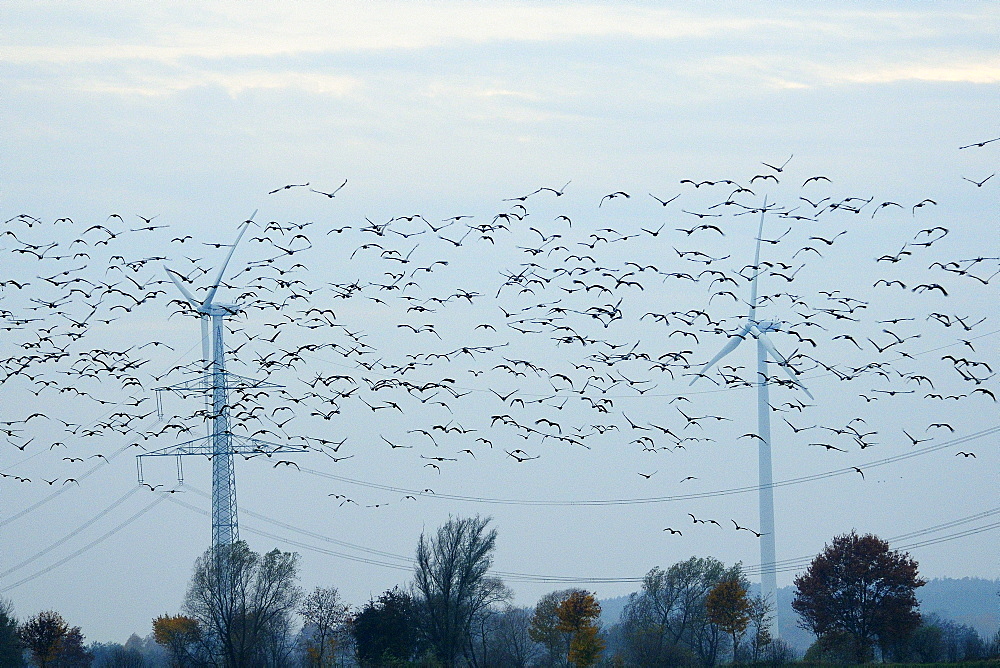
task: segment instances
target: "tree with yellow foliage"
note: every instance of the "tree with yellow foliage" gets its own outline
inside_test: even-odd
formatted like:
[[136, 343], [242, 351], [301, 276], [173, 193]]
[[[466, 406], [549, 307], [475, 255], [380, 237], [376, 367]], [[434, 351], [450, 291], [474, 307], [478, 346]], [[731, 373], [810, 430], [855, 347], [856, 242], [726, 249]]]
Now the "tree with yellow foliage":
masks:
[[558, 629], [559, 623], [557, 609], [564, 600], [577, 589], [568, 589], [551, 592], [541, 597], [535, 607], [528, 632], [530, 639], [543, 646], [545, 653], [545, 657], [540, 665], [546, 668], [551, 668], [564, 665], [569, 649], [570, 638], [563, 632]]
[[746, 585], [740, 579], [728, 579], [718, 583], [709, 592], [705, 601], [706, 610], [709, 621], [731, 636], [733, 645], [733, 659], [735, 664], [740, 637], [746, 630], [750, 621], [750, 602]]
[[153, 631], [155, 642], [165, 648], [169, 654], [172, 668], [183, 668], [187, 666], [194, 665], [202, 635], [200, 626], [195, 619], [181, 615], [173, 616], [165, 614], [153, 619]]
[[589, 667], [596, 664], [605, 646], [604, 642], [599, 636], [597, 621], [601, 612], [601, 607], [591, 592], [580, 590], [574, 590], [555, 608], [558, 619], [557, 630], [571, 635], [568, 659], [571, 664], [583, 668]]

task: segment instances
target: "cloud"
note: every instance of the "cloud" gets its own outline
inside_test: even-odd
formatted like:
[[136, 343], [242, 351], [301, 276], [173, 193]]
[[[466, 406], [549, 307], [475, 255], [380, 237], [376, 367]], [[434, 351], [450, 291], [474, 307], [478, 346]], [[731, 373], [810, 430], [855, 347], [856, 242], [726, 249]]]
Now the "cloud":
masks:
[[782, 12], [763, 15], [758, 8], [731, 6], [715, 8], [672, 9], [653, 4], [527, 2], [496, 4], [464, 0], [447, 2], [382, 1], [319, 3], [296, 2], [274, 3], [217, 2], [209, 9], [201, 2], [171, 3], [167, 6], [122, 9], [119, 3], [94, 2], [84, 6], [52, 2], [42, 13], [35, 2], [14, 3], [8, 10], [2, 58], [8, 62], [69, 62], [129, 58], [172, 60], [187, 56], [216, 58], [313, 52], [387, 51], [497, 42], [552, 42], [585, 38], [628, 38], [646, 40], [702, 40], [733, 44], [757, 39], [759, 49], [772, 50], [801, 36], [820, 44], [894, 43], [916, 38], [929, 43], [945, 37], [971, 43], [977, 35], [988, 41], [998, 12], [986, 6], [974, 11], [899, 11], [888, 9], [857, 10], [854, 5], [817, 11], [811, 4], [785, 6]]
[[[277, 4], [219, 2], [208, 11], [201, 2], [173, 3], [166, 9], [149, 7], [123, 15], [117, 3], [92, 3], [89, 10], [54, 2], [42, 15], [35, 3], [23, 3], [11, 9], [3, 58], [15, 62], [44, 61], [65, 63], [112, 58], [172, 59], [193, 55], [210, 58], [291, 53], [307, 51], [334, 52], [428, 48], [462, 42], [476, 44], [498, 41], [553, 41], [578, 37], [629, 36], [650, 39], [675, 39], [757, 29], [761, 24], [775, 22], [754, 17], [705, 16], [699, 13], [640, 6], [624, 7], [600, 4], [523, 3], [499, 5], [477, 2], [357, 2], [317, 3], [289, 2]], [[102, 25], [107, 18], [113, 27]]]
[[937, 82], [996, 83], [1000, 69], [991, 44], [999, 12], [987, 6], [931, 12], [830, 5], [821, 10], [790, 4], [779, 13], [761, 13], [758, 8], [736, 7], [668, 9], [655, 4], [521, 2], [502, 6], [478, 2], [365, 2], [309, 3], [292, 1], [278, 4], [221, 2], [208, 9], [200, 2], [171, 3], [170, 7], [122, 7], [113, 3], [50, 3], [41, 13], [34, 2], [12, 5], [0, 38], [0, 63], [23, 86], [43, 85], [127, 95], [160, 95], [200, 86], [221, 86], [233, 96], [250, 89], [294, 89], [314, 94], [344, 96], [358, 91], [368, 72], [407, 70], [424, 83], [403, 82], [425, 90], [461, 86], [448, 75], [475, 67], [503, 72], [472, 94], [538, 99], [539, 92], [520, 84], [525, 68], [547, 60], [554, 73], [532, 66], [538, 85], [558, 80], [562, 73], [576, 68], [578, 82], [597, 70], [619, 70], [628, 77], [664, 72], [688, 81], [688, 90], [727, 97], [726, 89], [786, 89], [850, 83], [876, 84], [908, 79]]
[[155, 96], [171, 94], [194, 88], [207, 87], [221, 87], [231, 96], [235, 97], [249, 90], [262, 90], [292, 88], [308, 93], [323, 95], [345, 96], [358, 89], [362, 82], [354, 77], [308, 72], [251, 70], [240, 72], [225, 72], [204, 70], [181, 76], [151, 76], [136, 71], [129, 77], [79, 79], [73, 87], [81, 91], [129, 95]]
[[916, 81], [983, 84], [994, 84], [1000, 82], [1000, 58], [989, 57], [978, 60], [973, 59], [944, 64], [915, 63], [909, 64], [888, 65], [872, 70], [865, 70], [850, 72], [841, 72], [831, 77], [844, 81], [868, 84], [880, 84], [911, 80]]

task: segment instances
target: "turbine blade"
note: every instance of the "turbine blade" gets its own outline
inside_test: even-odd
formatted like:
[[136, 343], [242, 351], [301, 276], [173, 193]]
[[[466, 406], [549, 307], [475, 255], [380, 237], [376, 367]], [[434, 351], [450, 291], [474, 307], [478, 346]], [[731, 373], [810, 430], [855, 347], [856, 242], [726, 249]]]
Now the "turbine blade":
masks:
[[183, 295], [188, 302], [196, 311], [200, 311], [200, 306], [195, 298], [178, 279], [181, 275], [174, 271], [164, 265], [164, 269], [168, 276]]
[[[239, 242], [253, 220], [253, 216], [247, 220], [242, 225], [237, 237], [230, 249], [215, 279], [210, 288], [205, 300], [202, 304], [202, 308], [205, 309], [211, 304], [221, 282], [225, 271], [234, 253]], [[256, 215], [256, 210], [253, 215]]]
[[766, 335], [755, 327], [753, 330], [753, 334], [761, 344], [795, 384], [800, 387], [811, 400], [815, 398], [813, 396], [799, 379], [796, 372], [789, 365], [787, 359], [780, 354]]
[[[213, 403], [212, 380], [211, 374], [212, 368], [210, 361], [209, 315], [202, 313], [200, 318], [201, 330], [202, 354], [202, 377], [203, 389], [205, 393], [206, 414], [211, 415]], [[213, 430], [213, 420], [206, 420], [207, 434], [211, 438]]]
[[763, 235], [764, 215], [767, 209], [767, 196], [765, 195], [761, 212], [759, 227], [756, 242], [755, 258], [753, 268], [754, 272], [751, 283], [751, 296], [748, 320], [751, 323], [755, 322], [758, 297], [758, 280], [760, 273], [760, 253], [761, 243]]
[[209, 373], [210, 355], [209, 316], [202, 314], [201, 318], [202, 352], [202, 356], [204, 371], [206, 375]]
[[699, 372], [689, 384], [689, 386], [693, 385], [698, 379], [704, 375], [707, 370], [727, 355], [737, 348], [739, 344], [743, 341], [750, 329], [748, 324], [738, 333], [731, 336], [729, 340], [715, 357], [705, 364]]

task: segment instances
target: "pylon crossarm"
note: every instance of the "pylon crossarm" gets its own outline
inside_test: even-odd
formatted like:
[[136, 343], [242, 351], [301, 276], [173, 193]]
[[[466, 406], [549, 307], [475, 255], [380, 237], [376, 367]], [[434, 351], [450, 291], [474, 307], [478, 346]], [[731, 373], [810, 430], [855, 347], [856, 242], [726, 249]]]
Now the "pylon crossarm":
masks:
[[174, 392], [180, 394], [194, 393], [205, 394], [205, 389], [204, 382], [202, 378], [192, 380], [166, 387], [154, 388], [154, 392]]
[[[277, 444], [253, 438], [230, 434], [231, 442], [231, 454], [249, 455], [262, 454], [268, 456], [281, 453], [302, 453], [312, 451], [307, 445]], [[180, 456], [193, 455], [212, 456], [214, 453], [212, 440], [209, 436], [196, 439], [164, 448], [139, 454], [138, 458], [161, 456]]]
[[308, 452], [312, 449], [304, 445], [276, 444], [249, 437], [238, 436], [234, 434], [232, 436], [232, 450], [234, 454], [261, 454], [268, 455], [280, 453], [295, 453]]
[[[262, 389], [280, 389], [284, 386], [264, 380], [251, 378], [232, 373], [224, 370], [222, 374], [225, 379], [226, 389], [231, 390]], [[205, 388], [203, 376], [173, 385], [156, 388], [153, 391], [162, 392], [169, 391], [181, 394], [194, 393], [205, 394]]]
[[161, 449], [150, 451], [137, 455], [137, 459], [148, 457], [162, 456], [203, 455], [212, 455], [212, 441], [210, 437], [202, 437], [182, 443], [170, 446]]
[[226, 371], [224, 373], [228, 389], [232, 390], [249, 389], [279, 389], [284, 387], [284, 386], [264, 380], [251, 378], [243, 376]]

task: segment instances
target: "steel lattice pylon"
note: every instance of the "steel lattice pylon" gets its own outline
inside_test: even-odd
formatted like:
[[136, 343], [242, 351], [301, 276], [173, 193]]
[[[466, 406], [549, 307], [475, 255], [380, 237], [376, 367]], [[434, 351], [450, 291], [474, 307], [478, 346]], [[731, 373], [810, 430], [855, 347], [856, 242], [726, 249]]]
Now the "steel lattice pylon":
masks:
[[225, 374], [224, 345], [224, 316], [213, 311], [210, 315], [212, 319], [212, 337], [213, 357], [211, 377], [212, 409], [213, 423], [212, 436], [212, 546], [230, 545], [238, 539], [238, 525], [235, 474], [228, 415], [228, 386]]
[[212, 548], [217, 553], [239, 540], [234, 455], [254, 456], [307, 451], [307, 446], [276, 444], [233, 434], [229, 421], [229, 391], [235, 389], [264, 389], [281, 387], [276, 384], [235, 375], [226, 371], [224, 336], [226, 316], [238, 314], [241, 310], [236, 304], [213, 304], [213, 299], [236, 247], [252, 220], [253, 215], [243, 225], [204, 301], [199, 303], [178, 279], [179, 275], [165, 267], [168, 275], [201, 319], [203, 369], [199, 380], [161, 388], [156, 391], [171, 391], [182, 395], [201, 394], [205, 396], [209, 430], [208, 436], [165, 448], [140, 454], [137, 458], [139, 482], [143, 483], [142, 458], [172, 456], [177, 458], [178, 482], [183, 483], [182, 457], [196, 455], [208, 457], [212, 463]]

